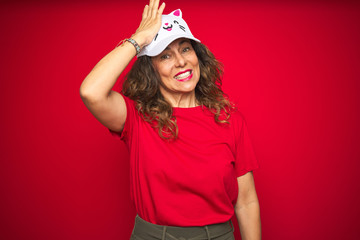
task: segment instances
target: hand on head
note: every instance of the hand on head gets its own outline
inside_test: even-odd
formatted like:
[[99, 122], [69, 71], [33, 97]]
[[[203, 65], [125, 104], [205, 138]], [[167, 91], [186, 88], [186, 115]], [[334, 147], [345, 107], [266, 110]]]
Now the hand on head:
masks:
[[143, 12], [142, 17], [141, 23], [136, 31], [132, 36], [132, 38], [136, 40], [140, 46], [141, 48], [151, 43], [161, 26], [161, 18], [163, 11], [165, 7], [165, 3], [163, 2], [159, 8], [159, 1], [161, 0], [150, 0], [149, 5], [146, 5]]

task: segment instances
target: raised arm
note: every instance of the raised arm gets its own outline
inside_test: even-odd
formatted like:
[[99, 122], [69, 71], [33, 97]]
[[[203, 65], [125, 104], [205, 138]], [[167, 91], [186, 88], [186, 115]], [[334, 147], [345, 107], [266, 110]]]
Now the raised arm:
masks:
[[[126, 106], [123, 97], [117, 92], [111, 90], [120, 75], [132, 59], [136, 54], [136, 49], [131, 43], [126, 42], [113, 50], [100, 60], [86, 77], [82, 83], [80, 89], [80, 95], [84, 103], [91, 113], [106, 127], [114, 131], [122, 131], [126, 118]], [[165, 6], [164, 2], [159, 9], [159, 0], [150, 0], [149, 5], [145, 6], [142, 16], [142, 20], [138, 28], [131, 38], [135, 40], [139, 44], [141, 48], [150, 43], [160, 29], [161, 23], [161, 16]]]
[[261, 230], [260, 211], [259, 204], [257, 196], [252, 172], [249, 172], [237, 178], [239, 187], [238, 198], [235, 206], [235, 210], [236, 216], [238, 221], [242, 240], [261, 240]]

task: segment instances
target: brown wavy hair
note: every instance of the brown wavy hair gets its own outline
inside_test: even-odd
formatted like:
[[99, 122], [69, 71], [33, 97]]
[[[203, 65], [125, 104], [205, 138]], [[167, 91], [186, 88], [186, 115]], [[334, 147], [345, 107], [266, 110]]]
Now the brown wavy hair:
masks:
[[[147, 56], [141, 56], [136, 60], [131, 69], [125, 77], [122, 90], [123, 94], [136, 102], [136, 107], [140, 115], [143, 119], [151, 124], [153, 128], [157, 129], [160, 136], [164, 139], [176, 139], [178, 135], [178, 127], [174, 116], [172, 107], [165, 99], [162, 95], [159, 87], [161, 83], [159, 75], [152, 62], [151, 57]], [[198, 58], [200, 71], [200, 78], [195, 90], [195, 96], [198, 103], [202, 106], [210, 110], [214, 115], [214, 120], [220, 124], [229, 123], [228, 120], [234, 107], [222, 90], [221, 87], [222, 83], [223, 65], [216, 59], [212, 53], [204, 44], [191, 40], [191, 44]]]

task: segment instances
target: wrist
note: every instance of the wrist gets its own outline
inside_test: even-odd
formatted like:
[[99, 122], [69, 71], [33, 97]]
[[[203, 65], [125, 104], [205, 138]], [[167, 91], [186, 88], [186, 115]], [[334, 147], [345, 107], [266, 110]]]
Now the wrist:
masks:
[[136, 55], [138, 55], [140, 53], [141, 49], [141, 48], [135, 40], [131, 38], [127, 38], [129, 39], [125, 39], [125, 41], [130, 43], [131, 44], [132, 44], [136, 51]]
[[146, 42], [145, 38], [141, 36], [138, 34], [133, 34], [130, 38], [137, 42], [137, 43], [141, 49], [147, 45]]
[[128, 38], [124, 39], [117, 44], [115, 48], [120, 47], [118, 46], [123, 46], [124, 43], [128, 43], [126, 44], [132, 45], [136, 52], [136, 54], [137, 56], [140, 52], [142, 48], [140, 46], [137, 42], [136, 40], [131, 37], [132, 38]]

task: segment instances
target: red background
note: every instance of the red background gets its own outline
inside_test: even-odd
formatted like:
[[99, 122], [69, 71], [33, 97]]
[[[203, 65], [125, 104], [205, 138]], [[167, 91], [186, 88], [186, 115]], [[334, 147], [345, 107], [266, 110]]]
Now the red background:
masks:
[[[168, 1], [165, 13], [181, 7], [185, 19], [196, 37], [202, 40], [225, 65], [224, 90], [235, 101], [246, 118], [253, 143], [261, 168], [254, 173], [261, 209], [263, 239], [358, 239], [359, 215], [359, 172], [360, 148], [359, 144], [360, 36], [360, 5], [354, 2], [334, 1], [275, 1]], [[128, 154], [123, 143], [110, 136], [107, 130], [86, 109], [79, 96], [79, 88], [82, 81], [98, 61], [116, 46], [119, 41], [131, 35], [137, 28], [145, 1], [79, 1], [73, 2], [20, 1], [1, 4], [0, 17], [1, 34], [0, 41], [1, 64], [0, 79], [1, 134], [0, 155], [0, 239], [128, 239], [132, 230], [135, 211], [129, 197], [129, 173]], [[235, 236], [240, 239], [238, 229]], [[114, 88], [119, 90], [120, 83]]]

